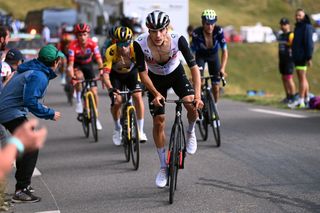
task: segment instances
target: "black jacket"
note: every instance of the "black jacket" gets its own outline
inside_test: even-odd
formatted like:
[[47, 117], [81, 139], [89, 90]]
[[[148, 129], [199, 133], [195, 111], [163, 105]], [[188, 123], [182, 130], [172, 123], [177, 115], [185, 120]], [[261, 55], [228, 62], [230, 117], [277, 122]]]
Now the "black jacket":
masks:
[[296, 62], [305, 62], [311, 59], [312, 57], [313, 50], [314, 46], [312, 37], [313, 33], [313, 28], [309, 19], [307, 15], [305, 19], [305, 20], [301, 22], [297, 22], [295, 26], [293, 43], [292, 46], [292, 52], [293, 60]]

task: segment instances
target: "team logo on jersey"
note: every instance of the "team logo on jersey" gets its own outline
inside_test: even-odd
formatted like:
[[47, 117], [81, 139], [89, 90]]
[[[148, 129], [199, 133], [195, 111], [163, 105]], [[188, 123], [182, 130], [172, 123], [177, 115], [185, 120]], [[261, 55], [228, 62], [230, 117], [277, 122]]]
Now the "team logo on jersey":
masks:
[[91, 53], [91, 49], [89, 48], [87, 48], [85, 52], [86, 54], [90, 54]]
[[69, 55], [73, 56], [74, 55], [74, 51], [69, 49], [68, 52]]
[[114, 50], [112, 48], [109, 52], [109, 55], [112, 56], [114, 55]]

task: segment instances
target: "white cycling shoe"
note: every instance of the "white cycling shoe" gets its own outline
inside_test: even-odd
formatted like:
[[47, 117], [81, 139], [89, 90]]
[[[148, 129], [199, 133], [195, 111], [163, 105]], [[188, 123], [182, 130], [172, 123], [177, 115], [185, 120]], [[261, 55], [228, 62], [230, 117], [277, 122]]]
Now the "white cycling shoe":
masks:
[[195, 131], [190, 132], [192, 133], [188, 132], [187, 133], [187, 145], [186, 143], [187, 148], [186, 146], [187, 153], [191, 154], [195, 154], [195, 153], [197, 150], [197, 141], [195, 133]]
[[156, 186], [160, 188], [162, 188], [166, 186], [167, 184], [168, 179], [167, 168], [160, 168], [160, 170], [157, 175], [156, 178]]
[[119, 146], [121, 145], [122, 135], [122, 129], [118, 130], [114, 130], [113, 135], [113, 141], [114, 145]]

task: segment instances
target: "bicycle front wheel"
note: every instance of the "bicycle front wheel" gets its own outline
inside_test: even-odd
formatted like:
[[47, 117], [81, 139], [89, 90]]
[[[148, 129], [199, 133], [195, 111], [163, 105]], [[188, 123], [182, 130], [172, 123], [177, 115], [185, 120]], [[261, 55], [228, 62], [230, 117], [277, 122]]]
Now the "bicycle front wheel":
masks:
[[89, 101], [90, 115], [90, 119], [92, 130], [92, 132], [95, 142], [99, 141], [98, 140], [98, 133], [96, 124], [97, 120], [97, 118], [94, 106], [94, 99], [90, 96], [89, 95]]
[[130, 143], [132, 162], [135, 170], [137, 170], [139, 168], [140, 150], [139, 136], [137, 122], [136, 114], [134, 109], [132, 107], [129, 111], [130, 136]]
[[122, 142], [124, 150], [125, 157], [125, 161], [128, 162], [130, 161], [130, 149], [131, 151], [130, 144], [130, 140], [129, 142], [127, 131], [128, 133], [128, 129], [127, 125], [122, 125], [128, 122], [127, 121], [126, 119], [125, 119], [121, 121], [121, 124], [123, 128], [122, 135]]
[[207, 101], [203, 99], [204, 106], [203, 107], [202, 112], [201, 110], [202, 115], [202, 119], [197, 121], [197, 125], [201, 136], [203, 141], [206, 141], [208, 137], [208, 108], [207, 110], [208, 106], [208, 105]]
[[216, 105], [214, 101], [214, 99], [212, 93], [209, 93], [208, 99], [209, 105], [210, 111], [209, 109], [210, 123], [212, 127], [215, 140], [217, 148], [218, 147], [221, 145], [220, 126], [220, 121], [219, 116]]
[[176, 188], [177, 184], [177, 180], [179, 165], [179, 156], [178, 147], [182, 138], [181, 137], [181, 129], [180, 129], [178, 124], [174, 124], [176, 125], [173, 127], [170, 139], [169, 148], [169, 153], [170, 151], [169, 158], [169, 203], [172, 204], [174, 199], [174, 195]]
[[82, 115], [82, 121], [81, 119], [83, 131], [86, 138], [90, 137], [89, 136], [89, 131], [90, 133], [89, 127], [89, 123], [87, 110], [84, 107]]

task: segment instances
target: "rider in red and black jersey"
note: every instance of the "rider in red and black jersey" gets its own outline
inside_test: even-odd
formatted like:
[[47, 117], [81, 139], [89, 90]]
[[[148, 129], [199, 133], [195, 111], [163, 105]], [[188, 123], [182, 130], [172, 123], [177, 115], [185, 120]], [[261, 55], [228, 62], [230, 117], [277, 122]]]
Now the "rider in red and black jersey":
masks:
[[[87, 80], [95, 78], [95, 74], [93, 68], [93, 60], [92, 58], [94, 54], [96, 60], [98, 64], [99, 69], [103, 69], [103, 64], [101, 56], [98, 45], [89, 37], [90, 28], [86, 23], [83, 23], [75, 25], [74, 31], [76, 35], [76, 39], [71, 42], [69, 46], [68, 55], [68, 70], [69, 76], [73, 79], [80, 80], [84, 78]], [[83, 109], [81, 101], [81, 88], [79, 83], [75, 88], [77, 92], [77, 96], [76, 113], [82, 113]], [[98, 101], [97, 88], [96, 86], [92, 88], [92, 90], [95, 96], [97, 107], [98, 105]], [[100, 123], [97, 119], [97, 128], [101, 131], [102, 127]]]

